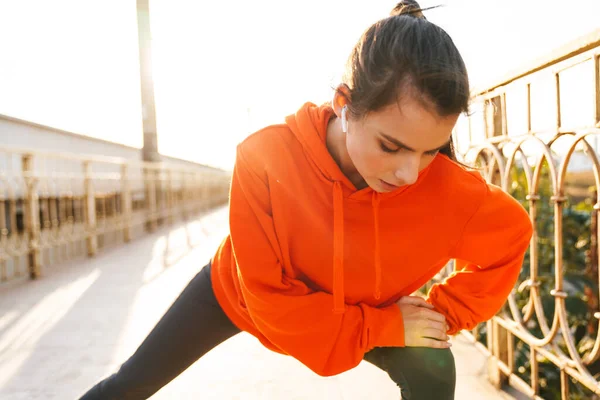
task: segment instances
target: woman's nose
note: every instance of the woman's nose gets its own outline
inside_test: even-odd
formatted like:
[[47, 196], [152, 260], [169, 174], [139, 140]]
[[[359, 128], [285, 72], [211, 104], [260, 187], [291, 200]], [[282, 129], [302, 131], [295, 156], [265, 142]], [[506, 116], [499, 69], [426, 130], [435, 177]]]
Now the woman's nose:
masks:
[[419, 161], [417, 157], [414, 159], [406, 160], [395, 172], [395, 177], [399, 180], [402, 185], [409, 185], [413, 184], [417, 181], [419, 170]]

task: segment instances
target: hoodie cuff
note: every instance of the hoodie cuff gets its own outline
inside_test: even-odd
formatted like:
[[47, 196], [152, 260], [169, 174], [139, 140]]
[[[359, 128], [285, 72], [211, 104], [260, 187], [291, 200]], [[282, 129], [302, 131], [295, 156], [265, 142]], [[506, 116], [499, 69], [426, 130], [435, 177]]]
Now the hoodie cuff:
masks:
[[380, 309], [378, 309], [378, 318], [380, 318], [379, 324], [375, 325], [379, 327], [378, 332], [371, 336], [371, 340], [368, 347], [371, 349], [375, 347], [405, 347], [405, 340], [403, 319], [400, 309], [396, 303]]

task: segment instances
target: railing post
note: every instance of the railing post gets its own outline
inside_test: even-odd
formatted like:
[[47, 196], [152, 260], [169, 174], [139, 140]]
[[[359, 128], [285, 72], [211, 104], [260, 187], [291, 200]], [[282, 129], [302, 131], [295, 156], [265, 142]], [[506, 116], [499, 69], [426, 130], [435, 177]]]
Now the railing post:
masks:
[[153, 174], [155, 185], [156, 216], [156, 226], [162, 226], [165, 221], [165, 217], [164, 213], [165, 209], [165, 189], [163, 179], [163, 168], [158, 168], [154, 170]]
[[488, 377], [490, 381], [497, 389], [501, 389], [503, 385], [507, 382], [507, 376], [503, 373], [498, 364], [498, 360], [508, 364], [509, 355], [507, 331], [494, 320], [492, 320], [488, 327], [491, 325], [492, 329], [488, 333], [487, 341], [491, 341], [492, 354], [488, 359]]
[[7, 264], [6, 259], [7, 251], [6, 253], [8, 238], [9, 230], [7, 229], [6, 210], [6, 200], [3, 193], [0, 191], [0, 282], [3, 282], [7, 280]]
[[38, 278], [41, 274], [41, 251], [40, 246], [41, 232], [39, 216], [39, 197], [37, 191], [37, 183], [34, 176], [33, 165], [33, 156], [29, 154], [23, 155], [22, 162], [23, 175], [25, 180], [25, 205], [24, 209], [25, 227], [28, 237], [28, 266], [30, 278], [33, 279]]
[[144, 169], [145, 173], [146, 190], [147, 206], [148, 207], [147, 212], [146, 230], [149, 232], [155, 231], [157, 227], [156, 208], [156, 175], [154, 169], [145, 167]]
[[131, 189], [128, 174], [128, 166], [124, 163], [121, 167], [121, 207], [123, 226], [123, 239], [126, 243], [131, 241], [131, 222], [132, 202]]
[[174, 205], [173, 192], [172, 173], [172, 169], [166, 169], [166, 197], [167, 219], [168, 225], [172, 225], [174, 222]]
[[59, 228], [61, 232], [60, 236], [61, 250], [62, 259], [65, 260], [68, 258], [68, 242], [64, 227], [68, 225], [66, 210], [66, 202], [68, 198], [68, 194], [61, 193], [60, 186], [57, 194], [59, 211], [58, 212]]
[[191, 184], [190, 191], [190, 213], [192, 218], [196, 217], [200, 208], [202, 200], [202, 195], [198, 177], [193, 171], [189, 171]]
[[183, 221], [187, 221], [187, 214], [186, 210], [187, 200], [187, 182], [185, 169], [181, 171], [181, 176], [180, 203], [179, 205], [180, 209], [181, 217]]
[[91, 165], [89, 161], [84, 161], [84, 188], [85, 192], [84, 196], [85, 200], [85, 214], [86, 222], [85, 220], [86, 232], [86, 243], [88, 256], [93, 256], [97, 253], [98, 245], [96, 227], [96, 208], [95, 195], [91, 173]]
[[560, 75], [557, 71], [554, 76], [555, 76], [555, 82], [556, 104], [556, 129], [558, 133], [561, 129], [562, 127], [562, 123], [561, 100], [561, 92], [560, 79]]
[[530, 371], [531, 386], [535, 395], [539, 395], [539, 367], [536, 348], [532, 346], [530, 352], [530, 357], [531, 373]]
[[595, 114], [595, 126], [600, 128], [600, 55], [596, 54], [594, 57], [594, 92]]
[[212, 207], [211, 200], [211, 177], [206, 173], [202, 173], [198, 172], [196, 175], [199, 182], [199, 190], [201, 195], [200, 198], [201, 206], [201, 210], [204, 212]]
[[194, 175], [193, 174], [188, 172], [188, 179], [187, 194], [186, 211], [186, 215], [189, 219], [193, 217], [194, 209], [194, 204], [193, 204], [195, 196], [195, 190], [196, 186], [195, 184]]

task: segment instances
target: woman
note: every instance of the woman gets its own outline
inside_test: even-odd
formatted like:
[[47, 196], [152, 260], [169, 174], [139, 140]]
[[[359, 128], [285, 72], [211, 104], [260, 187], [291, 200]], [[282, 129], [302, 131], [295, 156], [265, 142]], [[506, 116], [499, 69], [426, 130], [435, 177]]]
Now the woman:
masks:
[[[486, 184], [481, 175], [457, 164], [450, 135], [460, 113], [468, 111], [469, 87], [465, 65], [451, 39], [442, 29], [426, 20], [415, 1], [403, 1], [393, 9], [391, 16], [376, 23], [365, 32], [351, 54], [344, 83], [337, 88], [332, 104], [318, 106], [308, 102], [282, 125], [270, 126], [252, 135], [238, 146], [230, 199], [230, 232], [211, 261], [190, 283], [132, 357], [116, 373], [91, 389], [82, 399], [146, 399], [220, 343], [241, 331], [252, 333], [267, 348], [296, 358], [320, 376], [330, 376], [352, 369], [365, 359], [386, 371], [401, 388], [402, 399], [454, 399], [455, 371], [448, 336], [488, 319], [500, 309], [516, 280], [533, 230], [527, 213], [516, 201], [496, 187]], [[433, 286], [426, 300], [409, 295], [433, 277], [451, 259], [456, 259], [456, 272], [443, 283]]]

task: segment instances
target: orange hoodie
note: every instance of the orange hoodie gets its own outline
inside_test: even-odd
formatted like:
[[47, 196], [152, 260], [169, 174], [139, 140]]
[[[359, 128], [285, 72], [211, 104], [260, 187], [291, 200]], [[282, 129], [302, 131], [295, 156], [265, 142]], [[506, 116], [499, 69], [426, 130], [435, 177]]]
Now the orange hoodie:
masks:
[[451, 259], [459, 259], [457, 271], [442, 284], [434, 285], [427, 300], [448, 319], [450, 335], [490, 318], [499, 310], [517, 279], [532, 232], [529, 216], [515, 200], [497, 187], [486, 184], [479, 173], [467, 170], [440, 154], [420, 173], [416, 183], [382, 195], [369, 188], [357, 190], [343, 174], [327, 150], [325, 140], [328, 123], [333, 116], [332, 108], [306, 103], [296, 114], [286, 118], [286, 124], [268, 127], [252, 135], [238, 146], [230, 196], [230, 234], [223, 242], [212, 261], [212, 280], [217, 300], [234, 324], [257, 337], [268, 348], [294, 357], [318, 374], [325, 376], [338, 374], [358, 365], [366, 353], [375, 347], [404, 346], [404, 329], [400, 309], [395, 303], [400, 297], [411, 294], [429, 280]]

